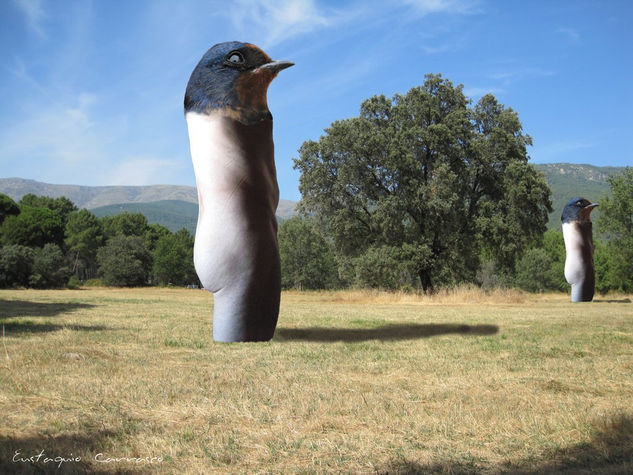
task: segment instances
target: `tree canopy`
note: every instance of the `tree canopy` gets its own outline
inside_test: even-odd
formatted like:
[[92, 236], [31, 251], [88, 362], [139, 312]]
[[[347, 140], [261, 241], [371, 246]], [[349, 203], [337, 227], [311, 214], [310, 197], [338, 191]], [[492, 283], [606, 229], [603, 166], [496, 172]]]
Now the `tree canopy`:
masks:
[[142, 213], [132, 213], [125, 211], [117, 215], [111, 216], [104, 216], [101, 220], [103, 226], [104, 234], [107, 239], [118, 235], [129, 236], [144, 236], [148, 228], [147, 218]]
[[65, 225], [69, 214], [78, 210], [77, 206], [71, 201], [68, 198], [64, 197], [53, 198], [45, 196], [39, 196], [32, 194], [25, 194], [20, 201], [20, 206], [28, 206], [36, 208], [46, 208], [56, 212], [62, 220], [64, 226]]
[[337, 267], [331, 248], [325, 239], [315, 230], [312, 220], [294, 217], [281, 223], [278, 234], [281, 260], [282, 288], [313, 289], [331, 288], [337, 284]]
[[81, 210], [70, 213], [68, 217], [65, 232], [66, 237], [65, 243], [68, 248], [69, 255], [72, 261], [72, 269], [75, 274], [83, 279], [92, 278], [96, 276], [97, 264], [96, 258], [98, 249], [102, 246], [104, 241], [102, 224], [98, 218], [86, 208]]
[[44, 207], [34, 207], [27, 205], [21, 205], [19, 214], [14, 216], [8, 216], [4, 221], [0, 230], [2, 234], [2, 242], [5, 244], [17, 244], [25, 246], [41, 247], [48, 243], [53, 243], [59, 245], [63, 245], [64, 235], [64, 227], [62, 218], [58, 212]]
[[597, 229], [606, 239], [606, 246], [598, 248], [607, 255], [598, 262], [597, 271], [600, 278], [597, 283], [598, 290], [618, 290], [628, 292], [633, 291], [633, 167], [626, 167], [622, 172], [616, 175], [609, 177], [608, 181], [611, 187], [611, 194], [603, 197], [599, 200], [600, 217], [597, 221]]
[[501, 104], [491, 95], [483, 96], [472, 108], [462, 89], [440, 75], [427, 75], [423, 85], [389, 99], [382, 95], [367, 99], [361, 105], [360, 116], [332, 123], [319, 140], [303, 142], [294, 166], [300, 171], [301, 213], [313, 216], [333, 238], [337, 255], [348, 257], [353, 266], [361, 259], [372, 262], [382, 255], [415, 273], [425, 290], [432, 290], [434, 285], [472, 280], [483, 254], [494, 259], [500, 268], [512, 269], [525, 248], [539, 241], [544, 232], [551, 205], [549, 198], [550, 192], [543, 175], [528, 163], [527, 147], [532, 139], [524, 133], [517, 113]]
[[193, 260], [193, 248], [194, 240], [186, 229], [182, 229], [175, 233], [165, 234], [158, 238], [155, 245], [153, 267], [153, 273], [158, 283], [165, 285], [166, 284], [183, 285], [196, 284], [198, 280], [194, 267]]
[[7, 216], [14, 216], [19, 214], [20, 210], [18, 206], [13, 199], [12, 199], [7, 195], [0, 193], [0, 225]]
[[147, 285], [150, 271], [152, 266], [152, 256], [145, 243], [142, 237], [136, 236], [115, 235], [107, 241], [106, 245], [100, 248], [97, 253], [97, 260], [99, 264], [99, 274], [107, 285], [118, 286], [142, 286]]
[[175, 233], [158, 224], [149, 224], [143, 214], [125, 212], [119, 215], [98, 218], [87, 209], [79, 209], [66, 197], [54, 198], [27, 194], [17, 203], [6, 195], [0, 193], [0, 288], [21, 286], [39, 288], [49, 288], [80, 284], [100, 276], [106, 285], [145, 285], [153, 283], [172, 283], [178, 285], [199, 283], [193, 267], [193, 239], [185, 228]]

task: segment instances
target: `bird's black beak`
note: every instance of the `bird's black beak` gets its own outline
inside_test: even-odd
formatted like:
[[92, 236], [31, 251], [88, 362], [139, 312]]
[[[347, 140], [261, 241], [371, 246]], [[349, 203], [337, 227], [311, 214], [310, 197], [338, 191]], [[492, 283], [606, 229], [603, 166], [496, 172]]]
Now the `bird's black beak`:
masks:
[[277, 73], [282, 70], [290, 67], [296, 64], [290, 61], [272, 61], [261, 66], [256, 69], [265, 69], [270, 71], [274, 73]]

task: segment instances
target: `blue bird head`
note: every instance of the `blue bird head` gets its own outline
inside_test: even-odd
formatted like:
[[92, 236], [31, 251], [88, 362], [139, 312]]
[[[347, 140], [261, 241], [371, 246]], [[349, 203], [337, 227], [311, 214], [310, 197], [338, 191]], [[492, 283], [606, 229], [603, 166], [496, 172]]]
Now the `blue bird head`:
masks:
[[590, 222], [590, 214], [593, 209], [599, 205], [596, 203], [592, 203], [587, 199], [580, 197], [570, 199], [562, 210], [561, 220], [563, 223], [574, 222]]
[[250, 124], [272, 119], [267, 103], [267, 88], [280, 71], [295, 64], [288, 61], [273, 61], [264, 51], [252, 44], [240, 42], [225, 42], [213, 46], [205, 53], [192, 73], [187, 86], [184, 101], [185, 112], [196, 112], [206, 114], [218, 111], [245, 124]]

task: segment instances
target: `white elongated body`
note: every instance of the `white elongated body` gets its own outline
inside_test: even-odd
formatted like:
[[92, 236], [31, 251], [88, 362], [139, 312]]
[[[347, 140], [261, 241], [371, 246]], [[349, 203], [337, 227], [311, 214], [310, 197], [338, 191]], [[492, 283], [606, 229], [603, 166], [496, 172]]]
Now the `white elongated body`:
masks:
[[279, 198], [274, 161], [274, 149], [272, 137], [272, 119], [248, 126], [220, 112], [205, 114], [189, 111], [186, 115], [192, 158], [198, 191], [199, 211], [194, 250], [194, 265], [204, 288], [214, 293], [213, 337], [217, 341], [245, 341], [268, 340], [273, 336], [279, 310], [280, 280], [279, 255], [275, 212]]
[[594, 247], [592, 237], [592, 226], [590, 222], [571, 221], [562, 224], [563, 235], [565, 244], [566, 256], [564, 272], [566, 280], [571, 286], [571, 298], [572, 302], [591, 301], [593, 297], [595, 285], [595, 273], [593, 259], [593, 255]]

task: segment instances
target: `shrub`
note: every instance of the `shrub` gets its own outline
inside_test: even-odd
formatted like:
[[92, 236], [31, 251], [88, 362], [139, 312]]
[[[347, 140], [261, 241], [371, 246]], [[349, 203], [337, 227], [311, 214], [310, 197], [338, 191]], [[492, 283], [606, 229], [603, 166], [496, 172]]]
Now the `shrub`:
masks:
[[483, 260], [475, 276], [476, 283], [485, 291], [489, 291], [494, 289], [505, 288], [507, 281], [507, 276], [503, 274], [503, 272], [498, 269], [494, 259]]
[[157, 239], [153, 256], [154, 260], [153, 269], [153, 273], [158, 283], [164, 285], [170, 284], [179, 285], [195, 284], [199, 282], [194, 268], [193, 259], [193, 249], [194, 241], [186, 229], [182, 229], [176, 233], [164, 235]]
[[111, 286], [141, 286], [147, 284], [150, 270], [152, 265], [152, 257], [142, 237], [118, 235], [108, 240], [106, 245], [98, 250], [97, 259], [99, 266], [98, 274], [102, 277], [105, 284]]
[[416, 275], [414, 265], [409, 256], [404, 254], [404, 251], [395, 247], [387, 246], [369, 248], [364, 254], [354, 260], [355, 270], [354, 284], [359, 287], [364, 287], [395, 290], [397, 289], [408, 290], [415, 288], [416, 284]]
[[0, 287], [28, 286], [29, 282], [29, 277], [32, 271], [34, 258], [34, 253], [32, 249], [21, 245], [10, 245], [0, 248]]
[[516, 281], [517, 286], [522, 289], [531, 292], [541, 292], [551, 289], [553, 285], [551, 281], [551, 273], [550, 271], [552, 262], [546, 251], [540, 248], [534, 248], [527, 250], [517, 264]]
[[65, 264], [64, 256], [59, 246], [52, 244], [46, 244], [44, 247], [35, 251], [32, 272], [29, 278], [29, 285], [36, 288], [57, 288], [62, 287], [66, 284], [71, 273], [69, 268]]
[[322, 289], [334, 287], [337, 281], [336, 264], [333, 251], [328, 243], [316, 230], [311, 220], [294, 217], [281, 224], [278, 232], [281, 263], [282, 283], [282, 288], [317, 289]]
[[16, 216], [8, 216], [4, 221], [0, 229], [2, 237], [2, 241], [7, 244], [16, 244], [33, 247], [41, 247], [48, 243], [62, 244], [64, 237], [64, 227], [62, 219], [58, 213], [47, 208], [42, 208], [27, 206], [26, 205], [21, 207], [21, 212]]
[[75, 275], [71, 275], [71, 276], [66, 285], [67, 289], [78, 289], [81, 285], [81, 281]]
[[95, 278], [93, 279], [88, 279], [82, 284], [86, 287], [101, 287], [105, 286], [105, 284], [102, 279]]

